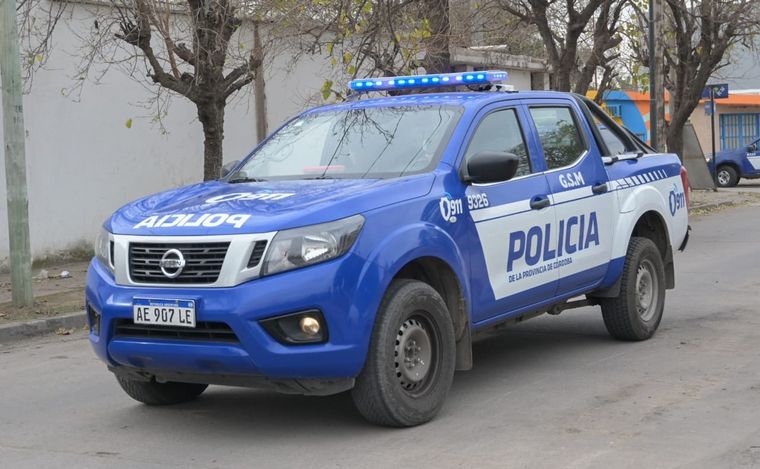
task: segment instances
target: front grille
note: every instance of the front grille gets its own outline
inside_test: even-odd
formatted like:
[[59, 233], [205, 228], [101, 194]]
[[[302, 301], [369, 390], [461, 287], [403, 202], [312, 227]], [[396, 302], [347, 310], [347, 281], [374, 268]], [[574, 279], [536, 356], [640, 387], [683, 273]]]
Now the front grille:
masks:
[[[226, 253], [229, 247], [229, 242], [212, 243], [129, 243], [129, 266], [130, 276], [133, 282], [142, 283], [163, 283], [204, 284], [213, 283], [218, 279]], [[165, 275], [159, 266], [159, 262], [164, 254], [171, 249], [176, 249], [181, 252], [186, 262], [185, 266], [177, 277], [171, 278]]]
[[218, 322], [205, 322], [201, 321], [197, 322], [195, 328], [190, 328], [174, 326], [164, 326], [135, 324], [132, 319], [117, 319], [115, 327], [115, 337], [120, 338], [145, 338], [168, 339], [177, 339], [195, 341], [240, 342], [236, 335], [226, 323]]

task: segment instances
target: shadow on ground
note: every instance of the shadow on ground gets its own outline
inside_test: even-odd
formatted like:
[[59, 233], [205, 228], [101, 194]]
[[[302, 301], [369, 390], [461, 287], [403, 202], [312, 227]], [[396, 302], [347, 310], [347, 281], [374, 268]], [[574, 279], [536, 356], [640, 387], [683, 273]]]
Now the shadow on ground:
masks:
[[[123, 428], [138, 428], [147, 434], [180, 428], [183, 433], [207, 434], [211, 438], [253, 439], [259, 444], [272, 444], [284, 435], [307, 434], [329, 434], [330, 438], [354, 435], [358, 432], [388, 431], [367, 425], [354, 408], [349, 392], [327, 397], [312, 397], [289, 395], [246, 389], [213, 386], [195, 402], [163, 408], [144, 406], [131, 401], [113, 410], [113, 415], [102, 415], [103, 419]], [[610, 349], [610, 354], [619, 352], [622, 347], [634, 347], [642, 345], [614, 341], [607, 335], [598, 309], [585, 309], [559, 318], [546, 317], [522, 324], [480, 340], [474, 346], [474, 370], [457, 373], [444, 410], [449, 415], [463, 411], [461, 405], [471, 401], [477, 394], [494, 391], [489, 385], [495, 382], [522, 383], [535, 378], [536, 373], [546, 372], [547, 362], [560, 355], [598, 355], [606, 349]], [[531, 390], [520, 388], [515, 399], [520, 399], [519, 393]]]

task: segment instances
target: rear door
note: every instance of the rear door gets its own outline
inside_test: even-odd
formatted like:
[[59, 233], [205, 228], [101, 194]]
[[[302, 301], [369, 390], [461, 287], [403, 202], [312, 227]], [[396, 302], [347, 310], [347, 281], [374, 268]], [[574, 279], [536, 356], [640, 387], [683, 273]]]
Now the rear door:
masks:
[[545, 227], [554, 223], [555, 217], [550, 201], [550, 192], [535, 142], [526, 139], [526, 122], [528, 118], [517, 101], [511, 101], [509, 105], [496, 103], [482, 110], [477, 117], [466, 143], [462, 160], [462, 172], [466, 174], [466, 165], [469, 158], [481, 151], [497, 151], [515, 154], [521, 160], [516, 175], [512, 180], [486, 184], [471, 184], [466, 187], [466, 203], [474, 225], [479, 243], [470, 244], [473, 300], [472, 313], [475, 323], [506, 315], [553, 296], [557, 288], [558, 272], [546, 269], [540, 260], [544, 248], [542, 235]]
[[574, 100], [570, 99], [532, 101], [527, 109], [541, 144], [541, 152], [547, 167], [546, 176], [557, 218], [556, 226], [551, 235], [548, 251], [559, 274], [557, 295], [563, 297], [581, 293], [600, 283], [607, 271], [611, 255], [613, 230], [616, 214], [616, 201], [608, 186], [609, 179], [601, 159], [600, 151], [591, 135], [591, 130]]

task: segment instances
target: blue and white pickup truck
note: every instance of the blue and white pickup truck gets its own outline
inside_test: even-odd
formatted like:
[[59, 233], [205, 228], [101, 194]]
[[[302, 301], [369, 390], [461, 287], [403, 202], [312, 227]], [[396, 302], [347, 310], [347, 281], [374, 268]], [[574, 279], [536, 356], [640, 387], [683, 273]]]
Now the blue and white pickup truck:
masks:
[[760, 178], [760, 152], [758, 148], [760, 145], [760, 139], [759, 139], [746, 146], [739, 147], [734, 149], [724, 150], [717, 153], [714, 164], [708, 156], [708, 164], [715, 173], [716, 182], [719, 187], [732, 187], [737, 185], [741, 178], [751, 179]]
[[[673, 250], [685, 247], [688, 236], [688, 180], [676, 154], [656, 154], [583, 96], [554, 92], [506, 92], [504, 71], [479, 72], [354, 80], [352, 100], [309, 110], [288, 121], [219, 179], [147, 196], [122, 207], [104, 222], [88, 274], [86, 301], [92, 346], [129, 396], [150, 406], [194, 400], [210, 384], [263, 387], [290, 393], [324, 395], [350, 390], [359, 412], [371, 422], [392, 426], [413, 426], [430, 420], [440, 410], [456, 370], [472, 368], [472, 341], [479, 334], [504, 324], [580, 306], [599, 305], [609, 333], [620, 340], [644, 340], [654, 335], [663, 315], [666, 289], [674, 288]], [[390, 91], [390, 95], [371, 98], [364, 91]], [[429, 92], [446, 85], [450, 92]]]

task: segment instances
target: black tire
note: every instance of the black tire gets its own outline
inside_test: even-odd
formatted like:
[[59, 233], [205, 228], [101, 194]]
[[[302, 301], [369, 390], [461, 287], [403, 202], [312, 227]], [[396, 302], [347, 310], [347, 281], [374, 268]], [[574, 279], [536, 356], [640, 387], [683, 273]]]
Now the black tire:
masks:
[[386, 293], [378, 312], [365, 365], [352, 392], [352, 398], [359, 412], [370, 422], [384, 426], [405, 427], [420, 425], [432, 419], [440, 409], [452, 383], [455, 367], [455, 339], [452, 321], [444, 301], [434, 289], [425, 283], [414, 280], [402, 279], [393, 282]]
[[[621, 287], [618, 297], [601, 299], [601, 305], [604, 322], [609, 333], [614, 337], [621, 340], [638, 341], [649, 339], [656, 331], [662, 318], [666, 289], [664, 265], [660, 251], [649, 238], [633, 237], [630, 241], [625, 260], [621, 281]], [[648, 281], [650, 288], [645, 287]]]
[[729, 165], [722, 165], [718, 167], [716, 174], [717, 185], [720, 187], [732, 187], [737, 185], [740, 178], [735, 168]]
[[117, 381], [125, 392], [134, 399], [147, 405], [156, 406], [176, 404], [191, 401], [197, 398], [208, 386], [207, 384], [185, 383], [175, 382], [159, 383], [154, 380], [148, 381], [143, 381], [133, 380], [125, 377], [117, 376]]

